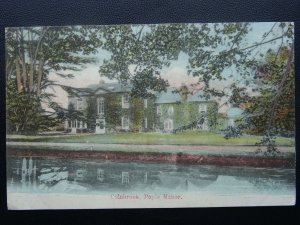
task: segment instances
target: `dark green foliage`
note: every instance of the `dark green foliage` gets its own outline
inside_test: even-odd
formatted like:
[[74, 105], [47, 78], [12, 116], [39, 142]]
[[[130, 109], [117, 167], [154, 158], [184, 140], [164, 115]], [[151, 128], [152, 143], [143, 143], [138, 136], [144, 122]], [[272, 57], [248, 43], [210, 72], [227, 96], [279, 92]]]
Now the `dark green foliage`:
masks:
[[239, 137], [243, 135], [244, 134], [243, 129], [245, 127], [239, 126], [234, 127], [232, 126], [228, 126], [227, 128], [223, 130], [224, 134], [225, 134], [224, 137], [226, 139]]
[[148, 128], [144, 130], [147, 131], [153, 130], [154, 126], [154, 123], [156, 114], [156, 110], [154, 102], [156, 100], [153, 98], [148, 98], [147, 101], [147, 108], [144, 108], [144, 118], [147, 118], [147, 126]]
[[130, 104], [131, 104], [130, 110], [131, 126], [132, 124], [131, 130], [136, 131], [140, 131], [142, 127], [143, 119], [143, 108], [144, 108], [143, 104], [143, 100], [140, 98], [131, 98]]
[[216, 102], [210, 102], [212, 103], [208, 104], [207, 113], [208, 127], [209, 125], [210, 130], [216, 130], [218, 117], [218, 106]]
[[153, 94], [148, 91], [149, 90], [160, 92], [161, 91], [166, 91], [166, 86], [168, 85], [167, 81], [166, 81], [159, 76], [154, 76], [151, 74], [155, 73], [151, 69], [150, 71], [146, 71], [138, 72], [136, 74], [132, 80], [132, 83], [133, 87], [131, 91], [131, 96], [133, 97], [148, 98], [153, 97]]
[[71, 120], [71, 121], [74, 120], [84, 121], [85, 119], [84, 114], [81, 112], [77, 110], [75, 110], [75, 108], [73, 104], [72, 103], [68, 105], [68, 110], [66, 114], [66, 119]]
[[240, 105], [248, 101], [249, 101], [250, 98], [246, 92], [247, 88], [245, 87], [239, 87], [234, 83], [233, 83], [230, 88], [232, 91], [232, 93], [230, 97], [229, 102], [231, 103], [233, 107], [239, 107], [239, 105]]
[[[276, 156], [279, 152], [278, 148], [276, 147], [275, 142], [276, 136], [268, 134], [267, 134], [265, 135], [264, 135], [260, 142], [256, 143], [257, 146], [265, 146], [267, 147], [267, 151], [263, 153], [268, 156]], [[260, 153], [261, 151], [260, 147], [259, 149], [258, 147], [257, 153]]]
[[[65, 27], [15, 27], [6, 29], [6, 49], [5, 53], [6, 61], [6, 74], [7, 88], [12, 97], [7, 98], [7, 104], [8, 108], [7, 115], [7, 120], [11, 125], [8, 127], [15, 127], [14, 132], [22, 133], [27, 132], [36, 133], [40, 131], [49, 129], [57, 123], [52, 123], [53, 120], [61, 120], [71, 116], [67, 112], [60, 107], [53, 100], [54, 95], [44, 92], [48, 87], [59, 86], [65, 87], [49, 79], [49, 74], [54, 72], [59, 76], [65, 78], [72, 78], [74, 75], [65, 73], [66, 70], [80, 71], [86, 64], [96, 61], [91, 57], [87, 57], [88, 54], [95, 53], [102, 43], [98, 31], [95, 27], [87, 26], [67, 26]], [[47, 102], [51, 112], [46, 113], [52, 116], [46, 116], [41, 104]], [[16, 86], [12, 89], [10, 85], [13, 83]]]
[[87, 124], [87, 128], [90, 130], [94, 130], [96, 121], [97, 111], [97, 102], [95, 97], [88, 97], [87, 100], [86, 104], [87, 104], [85, 111], [85, 117]]
[[283, 48], [276, 52], [270, 51], [266, 57], [265, 61], [260, 66], [256, 74], [256, 79], [260, 86], [259, 90], [262, 95], [253, 97], [248, 102], [247, 112], [253, 115], [250, 119], [251, 127], [251, 131], [256, 134], [262, 134], [271, 131], [277, 135], [288, 136], [293, 136], [295, 128], [295, 102], [294, 95], [295, 91], [294, 74], [294, 68], [292, 64], [287, 69], [287, 64], [289, 60], [289, 55], [293, 54], [291, 49]]
[[104, 108], [105, 112], [105, 116], [106, 126], [108, 129], [112, 129], [114, 130], [119, 126], [121, 125], [121, 113], [122, 115], [121, 106], [121, 97], [122, 96], [111, 93], [113, 94], [108, 94], [105, 96], [105, 100], [104, 102], [105, 106]]
[[[164, 104], [160, 104], [162, 111], [162, 115], [156, 115], [157, 119], [158, 128], [162, 130], [163, 128], [163, 121], [168, 118], [173, 119], [173, 125], [174, 129], [184, 130], [187, 129], [194, 129], [201, 120], [201, 124], [203, 124], [205, 117], [208, 122], [209, 130], [213, 130], [216, 128], [218, 115], [217, 114], [217, 103], [213, 102], [207, 102], [207, 113], [203, 114], [199, 113], [199, 102], [178, 102], [176, 103]], [[171, 105], [175, 112], [171, 115], [168, 114], [168, 109]]]
[[[184, 41], [184, 30], [187, 24], [171, 24], [169, 25], [151, 25], [147, 26], [143, 25], [129, 25], [107, 26], [103, 27], [102, 30], [104, 39], [103, 48], [111, 53], [111, 56], [109, 60], [104, 60], [104, 64], [100, 66], [99, 72], [104, 75], [110, 78], [114, 78], [122, 82], [127, 82], [129, 79], [133, 84], [132, 96], [139, 97], [149, 97], [151, 94], [150, 90], [164, 90], [168, 83], [161, 78], [160, 74], [163, 67], [170, 65], [170, 60], [178, 59], [178, 55], [182, 49]], [[129, 65], [135, 65], [134, 71], [133, 73], [129, 71]]]
[[6, 105], [7, 133], [30, 134], [36, 134], [41, 131], [46, 131], [50, 128], [58, 124], [63, 121], [53, 116], [53, 113], [48, 113], [41, 108], [40, 101], [37, 97], [23, 93], [16, 93], [16, 85], [13, 81], [9, 81], [7, 85]]

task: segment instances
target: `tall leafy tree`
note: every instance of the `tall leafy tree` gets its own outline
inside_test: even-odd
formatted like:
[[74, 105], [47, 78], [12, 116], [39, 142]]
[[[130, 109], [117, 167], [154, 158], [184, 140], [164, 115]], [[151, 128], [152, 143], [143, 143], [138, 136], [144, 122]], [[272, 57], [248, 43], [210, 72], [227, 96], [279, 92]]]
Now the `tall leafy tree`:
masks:
[[253, 131], [260, 134], [265, 133], [269, 133], [285, 135], [293, 135], [295, 127], [295, 99], [294, 95], [295, 91], [293, 56], [293, 49], [285, 46], [279, 49], [277, 52], [273, 51], [268, 52], [265, 58], [261, 63], [256, 72], [256, 78], [257, 88], [260, 94], [251, 98], [247, 102], [247, 111], [251, 116], [250, 118]]
[[186, 25], [184, 24], [174, 24], [170, 25], [131, 25], [105, 26], [102, 30], [104, 39], [103, 48], [111, 53], [110, 59], [105, 61], [100, 67], [99, 71], [102, 75], [119, 80], [121, 82], [126, 82], [131, 81], [133, 85], [132, 97], [147, 97], [151, 96], [151, 92], [148, 90], [160, 91], [164, 90], [168, 84], [161, 76], [161, 70], [166, 66], [170, 66], [170, 60], [174, 60], [178, 58], [183, 42], [182, 38], [179, 37], [184, 34], [183, 30]]
[[[53, 94], [49, 94], [44, 90], [48, 87], [59, 85], [65, 88], [64, 84], [58, 84], [48, 79], [51, 72], [66, 78], [72, 78], [74, 75], [65, 71], [77, 71], [87, 64], [95, 60], [87, 55], [96, 53], [99, 46], [101, 46], [101, 39], [96, 28], [92, 27], [73, 26], [71, 27], [31, 27], [27, 28], [19, 27], [6, 29], [6, 81], [11, 85], [7, 85], [7, 92], [15, 92], [15, 99], [7, 100], [7, 107], [16, 109], [19, 111], [30, 106], [22, 101], [18, 102], [17, 98], [35, 101], [36, 109], [39, 115], [45, 114], [44, 109], [40, 106], [43, 102], [48, 104], [49, 107], [56, 111], [61, 109], [58, 105], [53, 103]], [[15, 131], [19, 131], [11, 113], [8, 110], [7, 118], [13, 128], [15, 124]], [[34, 132], [47, 127], [36, 124]], [[48, 113], [49, 119], [53, 118], [54, 113]], [[33, 119], [32, 123], [35, 123], [35, 117], [27, 117]]]

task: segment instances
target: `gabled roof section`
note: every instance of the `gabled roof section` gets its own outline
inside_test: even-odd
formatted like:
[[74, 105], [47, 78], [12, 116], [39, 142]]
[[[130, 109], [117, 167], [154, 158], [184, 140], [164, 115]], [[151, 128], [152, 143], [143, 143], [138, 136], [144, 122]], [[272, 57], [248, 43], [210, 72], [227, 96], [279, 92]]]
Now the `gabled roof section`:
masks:
[[121, 92], [130, 92], [132, 87], [132, 85], [130, 84], [124, 84], [116, 82], [113, 83], [109, 83], [97, 84], [90, 85], [86, 88], [89, 89], [94, 93], [95, 93], [99, 90], [103, 90], [103, 91], [116, 93]]
[[[172, 103], [181, 102], [181, 97], [180, 93], [176, 92], [177, 89], [173, 87], [169, 87], [166, 92], [162, 91], [162, 92], [156, 94], [157, 97], [155, 103], [159, 104], [168, 103]], [[192, 95], [189, 95], [187, 99], [187, 102], [201, 102], [211, 100], [206, 98], [203, 91], [200, 91]]]
[[[125, 84], [117, 82], [112, 82], [114, 83], [108, 83], [94, 84], [90, 85], [86, 88], [77, 88], [76, 93], [77, 96], [82, 96], [93, 95], [109, 93], [123, 93], [130, 92], [132, 88], [132, 84]], [[168, 87], [165, 93], [164, 91], [161, 92], [156, 92], [152, 93], [155, 94], [156, 98], [155, 103], [159, 104], [170, 103], [176, 103], [181, 102], [182, 99], [180, 93], [179, 93], [177, 88], [173, 87]], [[207, 101], [211, 100], [206, 98], [203, 91], [199, 91], [192, 95], [188, 95], [187, 102], [199, 102]]]
[[77, 97], [86, 96], [91, 94], [91, 90], [90, 90], [86, 88], [78, 88], [68, 87], [68, 91], [67, 91], [69, 95], [69, 97]]
[[174, 91], [178, 90], [177, 89], [172, 87], [168, 87], [166, 92], [163, 91], [159, 93], [157, 93], [156, 98], [157, 96], [155, 103], [159, 104], [166, 103], [174, 103], [179, 102], [181, 101], [181, 97], [179, 93]]
[[190, 102], [199, 102], [211, 100], [210, 99], [209, 97], [208, 100], [205, 96], [204, 92], [203, 91], [199, 91], [194, 94], [192, 95], [189, 95], [187, 101]]

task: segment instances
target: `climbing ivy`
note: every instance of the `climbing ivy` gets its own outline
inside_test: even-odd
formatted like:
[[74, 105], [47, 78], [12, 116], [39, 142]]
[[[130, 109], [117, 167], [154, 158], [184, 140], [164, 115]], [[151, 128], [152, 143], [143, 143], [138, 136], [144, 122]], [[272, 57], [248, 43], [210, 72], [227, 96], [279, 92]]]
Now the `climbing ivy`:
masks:
[[105, 113], [106, 128], [109, 130], [114, 130], [119, 129], [117, 128], [121, 126], [121, 120], [122, 110], [119, 110], [122, 108], [121, 103], [121, 95], [118, 95], [114, 93], [110, 93], [105, 95], [104, 107]]
[[143, 99], [139, 98], [131, 98], [130, 105], [131, 103], [130, 112], [130, 117], [131, 121], [130, 126], [131, 124], [131, 130], [135, 131], [140, 131], [142, 127], [143, 117], [143, 107], [144, 107], [143, 103]]
[[217, 110], [218, 112], [218, 107], [217, 103], [213, 102], [212, 102], [208, 104], [207, 109], [207, 113], [208, 125], [210, 130], [216, 130], [218, 117]]

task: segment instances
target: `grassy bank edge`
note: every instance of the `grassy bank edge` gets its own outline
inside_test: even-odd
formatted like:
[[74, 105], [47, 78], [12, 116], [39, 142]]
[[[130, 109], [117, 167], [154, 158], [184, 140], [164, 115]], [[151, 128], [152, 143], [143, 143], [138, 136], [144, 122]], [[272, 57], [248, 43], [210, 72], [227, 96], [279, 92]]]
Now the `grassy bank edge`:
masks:
[[[252, 146], [256, 143], [260, 141], [261, 136], [253, 136], [247, 135], [235, 138], [226, 139], [220, 134], [209, 132], [186, 132], [184, 133], [173, 134], [165, 133], [123, 133], [101, 134], [81, 134], [69, 135], [47, 136], [13, 136], [8, 135], [6, 138], [6, 142], [37, 142], [60, 143], [83, 143], [106, 144], [127, 144], [138, 145], [142, 144], [145, 145], [149, 144], [154, 145], [203, 145], [226, 146], [231, 145]], [[275, 144], [279, 146], [295, 146], [295, 140], [291, 138], [279, 137], [275, 139]]]

